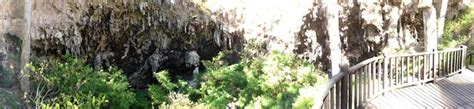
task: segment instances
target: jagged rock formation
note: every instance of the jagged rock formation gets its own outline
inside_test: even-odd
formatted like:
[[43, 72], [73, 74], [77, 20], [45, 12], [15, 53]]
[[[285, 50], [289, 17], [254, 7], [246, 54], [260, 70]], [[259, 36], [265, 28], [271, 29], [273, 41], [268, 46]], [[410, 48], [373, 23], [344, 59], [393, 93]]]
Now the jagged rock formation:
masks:
[[219, 22], [211, 20], [209, 16], [192, 3], [171, 4], [165, 3], [148, 2], [130, 3], [114, 2], [94, 4], [86, 6], [81, 6], [77, 3], [69, 2], [70, 12], [64, 13], [67, 18], [58, 25], [38, 25], [39, 33], [39, 37], [34, 39], [33, 46], [33, 50], [36, 56], [59, 56], [68, 52], [83, 58], [93, 65], [98, 68], [103, 68], [111, 66], [116, 66], [122, 69], [129, 76], [130, 84], [137, 87], [146, 87], [149, 81], [155, 81], [151, 73], [167, 69], [174, 75], [179, 75], [185, 78], [191, 78], [192, 72], [195, 68], [200, 66], [200, 59], [210, 59], [218, 53], [221, 49], [228, 48], [237, 44], [242, 44], [242, 42], [236, 42], [231, 45], [224, 42], [228, 40], [239, 41], [238, 36], [228, 39], [232, 34], [223, 31], [220, 27]]
[[[263, 0], [259, 1], [247, 0], [233, 0], [222, 2], [212, 1], [202, 3], [218, 16], [222, 12], [225, 18], [232, 19], [224, 27], [230, 28], [229, 30], [241, 29], [246, 31], [244, 35], [246, 39], [256, 38], [268, 41], [269, 46], [268, 49], [280, 50], [300, 54], [300, 56], [311, 60], [323, 70], [328, 71], [330, 60], [330, 50], [336, 48], [330, 48], [328, 30], [326, 27], [328, 20], [321, 0], [298, 0], [289, 2], [284, 0]], [[353, 64], [374, 56], [383, 54], [382, 52], [392, 53], [397, 52], [420, 52], [425, 51], [426, 36], [424, 32], [423, 15], [423, 8], [418, 8], [419, 0], [395, 0], [391, 1], [369, 0], [338, 0], [339, 7], [333, 7], [340, 10], [339, 25], [343, 55]], [[456, 15], [463, 6], [464, 2], [460, 0], [449, 1], [447, 16], [449, 18]], [[441, 7], [441, 2], [436, 0], [428, 5], [436, 8], [438, 14]], [[263, 6], [254, 4], [263, 3], [268, 5]]]
[[[324, 71], [328, 71], [331, 64], [331, 52], [329, 33], [326, 27], [328, 20], [320, 0], [229, 0], [221, 1], [217, 0], [199, 1], [171, 0], [82, 0], [78, 1], [58, 0], [42, 0], [33, 2], [32, 19], [32, 38], [33, 56], [53, 58], [62, 55], [67, 52], [80, 56], [96, 67], [117, 66], [124, 70], [133, 85], [139, 87], [145, 87], [147, 79], [152, 79], [151, 73], [168, 68], [174, 75], [193, 75], [190, 73], [200, 66], [199, 60], [211, 59], [218, 51], [225, 49], [241, 50], [245, 41], [257, 39], [265, 41], [267, 49], [260, 51], [275, 50], [295, 53], [302, 57], [310, 60]], [[391, 1], [369, 0], [340, 0], [335, 8], [339, 9], [339, 32], [342, 54], [349, 62], [353, 64], [374, 56], [380, 55], [382, 51], [389, 52], [405, 51], [410, 52], [424, 51], [426, 38], [423, 21], [423, 11], [419, 6], [418, 0], [395, 0]], [[24, 0], [0, 0], [6, 7], [0, 8], [0, 33], [9, 33], [19, 36], [22, 40], [23, 34]], [[453, 0], [448, 3], [447, 18], [453, 18], [463, 6], [462, 0]], [[428, 5], [440, 10], [440, 2], [436, 1]]]

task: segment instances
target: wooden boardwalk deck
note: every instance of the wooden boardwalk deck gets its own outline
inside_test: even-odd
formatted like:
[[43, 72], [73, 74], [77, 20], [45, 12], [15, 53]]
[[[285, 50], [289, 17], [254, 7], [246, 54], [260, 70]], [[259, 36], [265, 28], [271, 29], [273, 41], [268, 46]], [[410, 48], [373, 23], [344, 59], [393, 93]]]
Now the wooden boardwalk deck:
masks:
[[440, 80], [435, 83], [427, 83], [429, 84], [411, 86], [395, 90], [392, 91], [379, 96], [369, 101], [365, 107], [370, 109], [375, 108], [394, 108], [398, 109], [415, 108], [446, 108], [450, 109], [454, 108], [456, 109], [461, 108], [474, 109], [474, 73], [470, 70], [464, 69], [461, 74], [457, 74], [452, 76], [445, 79]]

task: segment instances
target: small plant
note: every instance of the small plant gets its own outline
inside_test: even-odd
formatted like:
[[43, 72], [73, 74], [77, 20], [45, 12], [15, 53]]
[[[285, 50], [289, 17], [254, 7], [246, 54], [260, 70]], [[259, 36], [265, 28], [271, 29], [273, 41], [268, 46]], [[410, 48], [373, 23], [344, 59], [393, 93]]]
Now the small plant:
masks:
[[28, 66], [34, 74], [34, 80], [37, 80], [36, 96], [34, 100], [37, 105], [48, 107], [51, 106], [68, 107], [91, 108], [103, 107], [112, 108], [128, 108], [135, 103], [135, 93], [132, 92], [125, 76], [123, 75], [121, 70], [112, 67], [106, 70], [96, 70], [82, 61], [82, 60], [66, 54], [64, 61], [58, 61], [47, 63], [48, 62], [40, 63], [33, 63], [28, 65]]

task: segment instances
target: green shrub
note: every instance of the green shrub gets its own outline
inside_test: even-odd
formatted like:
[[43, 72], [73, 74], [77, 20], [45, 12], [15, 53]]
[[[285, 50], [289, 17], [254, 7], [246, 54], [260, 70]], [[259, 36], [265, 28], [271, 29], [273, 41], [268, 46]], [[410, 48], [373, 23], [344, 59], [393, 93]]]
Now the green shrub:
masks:
[[112, 67], [106, 70], [96, 70], [86, 64], [80, 59], [78, 59], [70, 55], [65, 55], [65, 61], [59, 61], [30, 64], [28, 65], [34, 74], [34, 78], [37, 82], [38, 89], [41, 89], [36, 91], [36, 100], [43, 95], [53, 94], [57, 94], [48, 100], [43, 100], [35, 103], [41, 103], [45, 106], [75, 107], [84, 108], [95, 108], [99, 107], [114, 108], [128, 108], [136, 102], [135, 93], [131, 90], [126, 77], [123, 75], [121, 70]]
[[[327, 82], [327, 76], [316, 69], [313, 65], [306, 61], [298, 58], [294, 55], [277, 52], [271, 52], [267, 54], [256, 58], [243, 57], [240, 62], [230, 65], [224, 60], [225, 54], [221, 53], [212, 60], [203, 62], [207, 69], [199, 75], [195, 75], [195, 80], [201, 81], [199, 87], [188, 85], [188, 82], [183, 80], [171, 80], [166, 70], [153, 74], [159, 83], [150, 85], [147, 91], [132, 90], [127, 82], [121, 71], [115, 68], [110, 68], [106, 70], [97, 70], [84, 63], [81, 59], [75, 58], [69, 55], [62, 61], [47, 62], [31, 64], [29, 66], [34, 73], [33, 77], [37, 84], [35, 102], [37, 107], [46, 108], [117, 108], [151, 108], [222, 108], [231, 103], [236, 104], [240, 107], [247, 108], [307, 108], [312, 107], [317, 87]], [[55, 94], [51, 97], [44, 97], [53, 94]]]
[[222, 61], [222, 53], [211, 61], [204, 62], [205, 66], [209, 68], [203, 76], [200, 91], [202, 94], [201, 102], [208, 104], [214, 107], [223, 107], [234, 100], [234, 98], [238, 99], [239, 106], [250, 107], [281, 108], [290, 108], [298, 95], [298, 91], [302, 88], [316, 85], [316, 83], [324, 83], [327, 78], [312, 65], [308, 62], [300, 59], [293, 55], [285, 54], [278, 52], [272, 52], [262, 57], [253, 59], [245, 58], [239, 63], [232, 65], [225, 65], [228, 64]]
[[439, 46], [442, 49], [458, 47], [462, 44], [466, 42], [470, 37], [471, 26], [472, 26], [474, 14], [474, 10], [470, 7], [468, 5], [468, 7], [460, 11], [459, 17], [451, 20], [446, 20], [444, 30]]
[[[153, 102], [154, 107], [169, 108], [222, 108], [231, 103], [236, 103], [239, 107], [250, 108], [304, 108], [311, 107], [317, 90], [314, 89], [320, 85], [326, 83], [327, 76], [316, 69], [313, 65], [306, 61], [299, 59], [295, 56], [290, 54], [285, 54], [278, 52], [272, 52], [261, 57], [253, 58], [243, 57], [239, 63], [230, 65], [224, 60], [226, 52], [222, 52], [210, 61], [203, 62], [206, 67], [206, 71], [195, 77], [202, 81], [199, 88], [190, 87], [186, 82], [181, 80], [177, 83], [172, 83], [169, 78], [166, 70], [155, 74], [159, 84], [151, 85], [148, 90]], [[191, 95], [197, 95], [197, 101], [190, 100]]]
[[182, 80], [178, 80], [178, 83], [172, 83], [168, 75], [169, 74], [167, 70], [165, 70], [154, 74], [155, 78], [157, 79], [159, 83], [157, 84], [150, 85], [148, 89], [148, 93], [151, 98], [151, 103], [153, 107], [162, 107], [160, 108], [169, 107], [203, 107], [204, 105], [196, 103], [193, 101], [191, 101], [189, 96], [197, 93], [197, 89], [193, 88], [187, 84], [187, 82]]

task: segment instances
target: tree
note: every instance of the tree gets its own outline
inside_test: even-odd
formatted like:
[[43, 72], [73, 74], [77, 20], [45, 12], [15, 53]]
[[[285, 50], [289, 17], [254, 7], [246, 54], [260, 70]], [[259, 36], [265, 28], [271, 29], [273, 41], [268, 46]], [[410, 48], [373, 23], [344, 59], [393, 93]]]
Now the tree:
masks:
[[341, 51], [341, 46], [339, 32], [339, 6], [337, 2], [337, 0], [321, 0], [323, 8], [326, 12], [325, 11], [326, 15], [325, 16], [327, 20], [327, 24], [326, 26], [329, 38], [331, 51], [330, 50], [331, 66], [331, 75], [333, 76], [339, 73], [340, 71], [340, 66], [342, 58]]
[[439, 40], [442, 36], [444, 28], [445, 16], [446, 18], [447, 5], [449, 0], [442, 0], [441, 3], [440, 12], [439, 10], [440, 15], [438, 17], [438, 23], [437, 36]]

